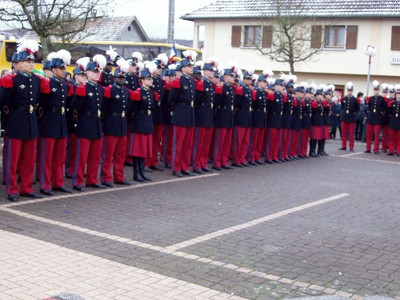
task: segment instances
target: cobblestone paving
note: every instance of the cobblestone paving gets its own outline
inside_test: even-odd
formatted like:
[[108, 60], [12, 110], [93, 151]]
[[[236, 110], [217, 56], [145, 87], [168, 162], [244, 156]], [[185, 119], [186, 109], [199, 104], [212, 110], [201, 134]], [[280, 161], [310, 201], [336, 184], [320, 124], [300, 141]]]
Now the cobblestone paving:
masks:
[[[364, 144], [356, 144], [356, 152], [338, 151], [339, 141], [329, 141], [327, 147], [332, 156], [272, 165], [240, 169], [191, 178], [177, 179], [171, 176], [170, 171], [152, 172], [153, 183], [98, 191], [93, 189], [67, 196], [61, 194], [38, 201], [24, 200], [16, 204], [9, 203], [3, 197], [0, 201], [0, 243], [6, 255], [0, 256], [0, 299], [41, 299], [62, 293], [75, 293], [86, 299], [276, 299], [334, 295], [338, 297], [361, 299], [367, 296], [378, 295], [400, 299], [400, 268], [399, 193], [400, 158], [363, 153]], [[131, 169], [126, 169], [127, 178], [131, 176]]]

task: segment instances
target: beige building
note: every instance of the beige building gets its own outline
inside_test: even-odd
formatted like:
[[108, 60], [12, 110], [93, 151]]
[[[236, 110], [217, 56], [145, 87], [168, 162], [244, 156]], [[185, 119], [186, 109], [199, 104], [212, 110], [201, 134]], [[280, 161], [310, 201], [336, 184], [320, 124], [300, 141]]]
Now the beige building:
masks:
[[[354, 81], [356, 91], [366, 92], [369, 57], [365, 53], [366, 47], [371, 44], [376, 50], [376, 56], [371, 58], [371, 80], [378, 80], [382, 83], [400, 83], [400, 1], [376, 0], [353, 0], [349, 1], [341, 0], [281, 0], [282, 5], [289, 7], [298, 7], [294, 9], [285, 9], [284, 14], [306, 17], [310, 41], [307, 47], [322, 48], [321, 52], [310, 61], [297, 63], [295, 67], [296, 74], [301, 81], [335, 84], [338, 89], [343, 89], [347, 81]], [[225, 65], [230, 61], [238, 61], [242, 68], [249, 66], [261, 71], [266, 66], [270, 67], [277, 75], [281, 71], [286, 72], [290, 70], [288, 64], [272, 61], [266, 56], [261, 54], [257, 47], [268, 49], [271, 45], [271, 39], [276, 32], [273, 19], [277, 11], [276, 6], [279, 0], [219, 0], [214, 3], [191, 13], [186, 14], [181, 18], [194, 22], [194, 47], [198, 46], [199, 32], [204, 32], [204, 42], [203, 57], [206, 59], [212, 55], [218, 56]], [[298, 12], [301, 4], [301, 13]]]

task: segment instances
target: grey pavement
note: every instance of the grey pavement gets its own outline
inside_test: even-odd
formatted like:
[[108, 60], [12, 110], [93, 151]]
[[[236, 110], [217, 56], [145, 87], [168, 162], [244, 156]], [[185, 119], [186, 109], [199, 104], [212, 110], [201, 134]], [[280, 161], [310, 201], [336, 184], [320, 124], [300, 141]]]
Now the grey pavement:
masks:
[[[43, 299], [62, 294], [75, 294], [85, 299], [334, 299], [400, 299], [400, 281], [399, 184], [400, 156], [389, 157], [384, 154], [363, 154], [364, 144], [357, 142], [355, 152], [339, 151], [339, 140], [327, 141], [327, 151], [331, 156], [285, 163], [224, 171], [205, 176], [179, 179], [171, 176], [170, 170], [150, 173], [154, 182], [100, 191], [92, 189], [70, 195], [57, 194], [42, 200], [23, 200], [15, 205], [7, 201], [4, 192], [0, 200], [0, 243], [5, 254], [0, 260], [0, 299]], [[127, 179], [132, 177], [132, 169], [126, 168]], [[50, 276], [45, 270], [54, 270], [54, 276]]]

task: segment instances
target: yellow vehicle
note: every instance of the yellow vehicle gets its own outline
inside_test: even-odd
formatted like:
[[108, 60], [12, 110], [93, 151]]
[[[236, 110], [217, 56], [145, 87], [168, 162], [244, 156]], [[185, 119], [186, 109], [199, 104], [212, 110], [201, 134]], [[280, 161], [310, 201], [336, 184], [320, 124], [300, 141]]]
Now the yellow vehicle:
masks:
[[[97, 41], [95, 42], [79, 42], [71, 44], [63, 44], [59, 42], [54, 42], [52, 45], [53, 49], [49, 49], [49, 52], [56, 51], [63, 48], [71, 52], [71, 66], [67, 68], [70, 73], [75, 66], [76, 60], [85, 56], [91, 57], [96, 54], [104, 54], [110, 47], [115, 48], [118, 54], [126, 59], [130, 58], [133, 52], [138, 51], [143, 55], [143, 60], [150, 60], [156, 57], [160, 53], [166, 53], [169, 57], [173, 44], [164, 43], [142, 42], [109, 41]], [[1, 40], [0, 69], [11, 69], [11, 58], [17, 47], [17, 41], [13, 40]], [[195, 50], [198, 54], [197, 60], [201, 60], [201, 50], [196, 49], [175, 44], [176, 53], [175, 57], [181, 57], [183, 51], [188, 50]], [[40, 49], [36, 56], [35, 70], [41, 72], [43, 59]]]

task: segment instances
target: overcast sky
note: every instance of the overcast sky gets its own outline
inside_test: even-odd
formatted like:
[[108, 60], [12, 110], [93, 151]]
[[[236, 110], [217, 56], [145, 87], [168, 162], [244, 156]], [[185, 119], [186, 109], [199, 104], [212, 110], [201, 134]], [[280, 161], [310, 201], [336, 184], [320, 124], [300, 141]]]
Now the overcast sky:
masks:
[[[162, 37], [166, 38], [167, 36], [168, 12], [169, 0], [114, 0], [116, 5], [114, 12], [114, 16], [126, 16], [135, 15], [150, 38], [157, 37]], [[175, 0], [175, 38], [182, 39], [193, 39], [193, 22], [181, 20], [180, 16], [203, 7], [211, 3], [215, 2], [215, 0]]]

